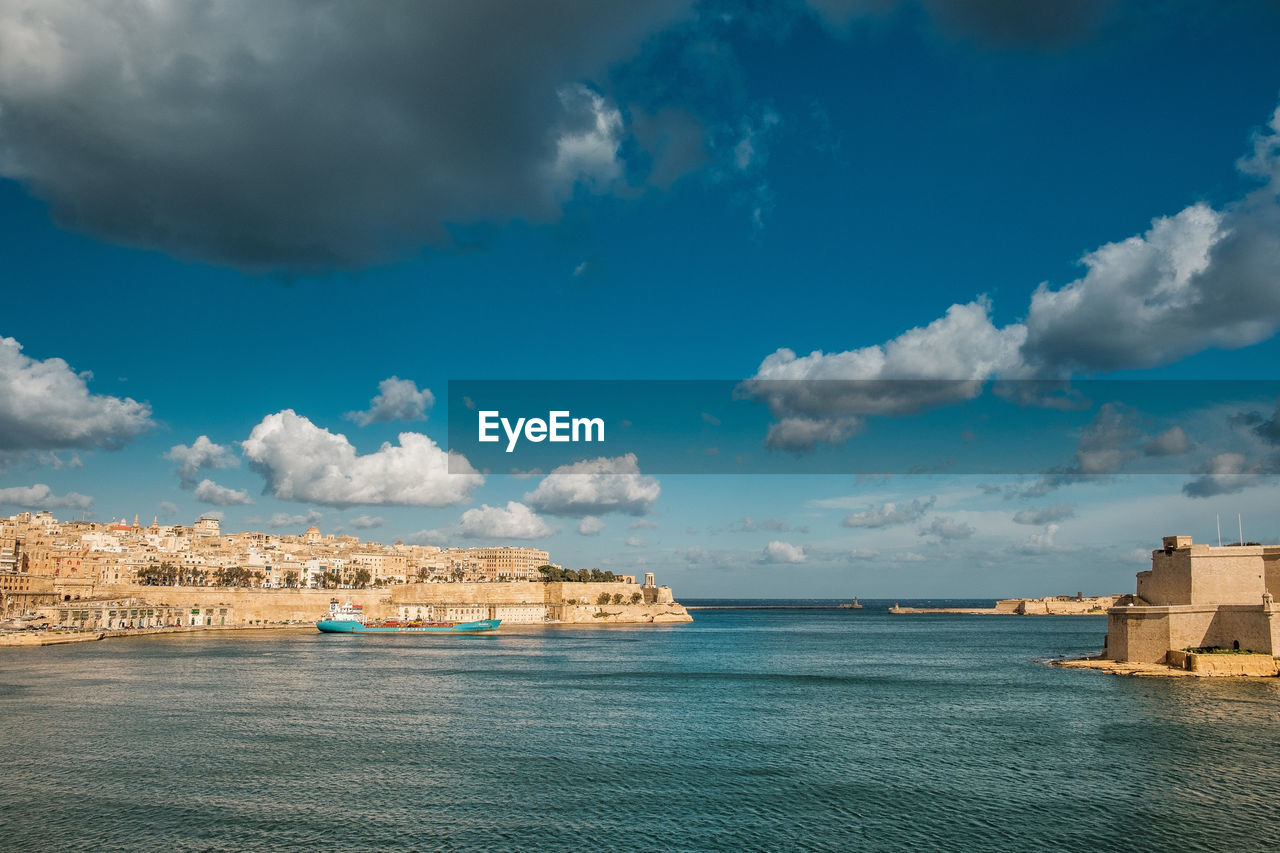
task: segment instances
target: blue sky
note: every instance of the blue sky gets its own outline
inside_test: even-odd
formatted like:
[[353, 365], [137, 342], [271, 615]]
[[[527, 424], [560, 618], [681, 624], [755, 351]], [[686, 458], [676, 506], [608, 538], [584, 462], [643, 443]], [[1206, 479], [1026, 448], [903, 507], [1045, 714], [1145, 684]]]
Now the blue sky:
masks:
[[[392, 5], [372, 16], [349, 4], [149, 4], [15, 3], [0, 12], [0, 229], [4, 243], [0, 420], [0, 513], [47, 507], [62, 517], [190, 519], [219, 511], [227, 528], [345, 530], [371, 539], [460, 544], [539, 542], [567, 565], [656, 572], [682, 595], [949, 596], [1128, 591], [1145, 551], [1169, 532], [1214, 538], [1214, 517], [1242, 515], [1247, 539], [1280, 541], [1273, 388], [1280, 309], [1277, 195], [1280, 9], [1266, 4], [1047, 3], [938, 2], [605, 5], [565, 1], [518, 21], [506, 3]], [[463, 478], [436, 469], [448, 436], [448, 382], [467, 380], [975, 380], [988, 400], [994, 379], [1258, 380], [1259, 386], [1161, 419], [1095, 399], [1078, 424], [1042, 439], [1061, 463], [1055, 474], [693, 476], [660, 471], [615, 445], [594, 469]], [[960, 418], [962, 400], [864, 410], [833, 400], [765, 393], [759, 453], [802, 459], [909, 429], [910, 418]], [[1168, 474], [1136, 474], [1159, 436]]]

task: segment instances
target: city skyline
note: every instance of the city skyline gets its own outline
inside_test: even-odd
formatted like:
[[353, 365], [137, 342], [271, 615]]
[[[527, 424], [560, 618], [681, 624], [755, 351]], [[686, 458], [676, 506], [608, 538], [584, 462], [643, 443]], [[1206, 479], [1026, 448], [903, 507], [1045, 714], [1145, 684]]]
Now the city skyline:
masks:
[[[46, 3], [37, 14], [0, 13], [0, 214], [5, 224], [5, 301], [0, 344], [0, 516], [44, 508], [66, 518], [221, 519], [226, 528], [298, 534], [306, 527], [416, 545], [518, 544], [550, 551], [560, 563], [638, 575], [654, 570], [682, 596], [985, 597], [1125, 591], [1164, 534], [1214, 541], [1216, 520], [1251, 541], [1280, 542], [1280, 405], [1269, 385], [1280, 350], [1280, 55], [1280, 10], [1263, 4], [1171, 4], [1154, 16], [1142, 3], [1003, 4], [917, 2], [796, 4], [766, 11], [735, 3], [563, 4], [555, 26], [497, 2], [442, 16], [436, 7], [397, 9], [394, 27], [372, 27], [352, 5], [94, 7], [99, 26], [80, 25], [77, 4]], [[747, 440], [768, 460], [812, 459], [942, 419], [975, 447], [1003, 446], [979, 418], [961, 423], [967, 400], [994, 401], [997, 383], [1031, 379], [1238, 383], [1243, 390], [1171, 416], [1092, 394], [1074, 422], [1043, 439], [1054, 462], [1035, 472], [844, 474], [675, 474], [626, 442], [582, 448], [562, 470], [461, 469], [449, 459], [450, 383], [479, 380], [715, 380], [754, 389], [763, 420]], [[961, 379], [943, 392], [857, 399], [784, 389], [832, 379], [887, 383]], [[721, 412], [686, 425], [712, 454]], [[464, 37], [486, 21], [504, 22], [481, 45]], [[1138, 474], [1148, 459], [1176, 459], [1172, 469]]]

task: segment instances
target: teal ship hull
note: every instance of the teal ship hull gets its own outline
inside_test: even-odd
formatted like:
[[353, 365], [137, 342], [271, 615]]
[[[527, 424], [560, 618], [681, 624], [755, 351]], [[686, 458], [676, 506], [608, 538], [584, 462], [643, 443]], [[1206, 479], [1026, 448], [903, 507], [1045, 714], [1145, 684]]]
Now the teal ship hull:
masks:
[[452, 633], [485, 633], [495, 631], [502, 621], [498, 619], [490, 619], [448, 624], [398, 625], [389, 626], [379, 625], [366, 625], [358, 621], [346, 620], [324, 619], [315, 624], [321, 633], [364, 633], [397, 634]]

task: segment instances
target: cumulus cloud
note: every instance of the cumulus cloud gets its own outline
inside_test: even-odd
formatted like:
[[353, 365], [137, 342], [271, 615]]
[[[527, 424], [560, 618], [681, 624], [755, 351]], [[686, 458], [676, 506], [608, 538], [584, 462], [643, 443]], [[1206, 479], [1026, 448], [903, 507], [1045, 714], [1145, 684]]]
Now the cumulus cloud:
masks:
[[630, 536], [623, 542], [627, 547], [638, 548], [643, 548], [647, 547], [647, 542], [639, 536]]
[[794, 564], [806, 562], [806, 555], [803, 547], [777, 540], [768, 543], [763, 550], [761, 561], [766, 563], [777, 564]]
[[505, 507], [492, 507], [486, 504], [478, 508], [472, 508], [463, 513], [457, 528], [458, 535], [465, 538], [501, 540], [518, 539], [537, 539], [552, 535], [555, 531], [526, 505], [515, 501], [509, 501]]
[[569, 84], [557, 90], [560, 101], [567, 114], [584, 118], [579, 130], [564, 132], [557, 140], [553, 171], [562, 188], [562, 194], [568, 194], [577, 182], [592, 191], [606, 190], [612, 182], [621, 176], [622, 169], [617, 156], [623, 130], [622, 116], [617, 107], [608, 104], [603, 96], [583, 84]]
[[165, 454], [164, 458], [178, 463], [177, 471], [183, 488], [194, 488], [199, 471], [206, 469], [223, 469], [239, 466], [239, 461], [230, 448], [212, 442], [207, 435], [200, 435], [191, 446], [175, 445]]
[[643, 40], [688, 14], [689, 0], [618, 4], [571, 0], [536, 5], [489, 0], [461, 3], [395, 3], [370, 10], [363, 2], [130, 0], [89, 5], [71, 0], [18, 0], [4, 5], [0, 28], [0, 174], [20, 181], [46, 202], [60, 223], [116, 241], [250, 269], [357, 266], [446, 240], [448, 224], [553, 219], [574, 183], [598, 190], [618, 173], [617, 142], [622, 132], [619, 109], [579, 81], [608, 79], [609, 68], [634, 56]]
[[[31, 451], [97, 447], [115, 449], [153, 426], [150, 406], [131, 399], [90, 393], [87, 383], [93, 376], [89, 372], [76, 373], [62, 358], [34, 359], [22, 353], [22, 345], [14, 338], [0, 337], [0, 451]], [[0, 136], [3, 131], [3, 115], [0, 111]]]
[[168, 501], [164, 501], [159, 504], [160, 513], [168, 518], [177, 514], [178, 508], [176, 504]]
[[782, 519], [767, 519], [757, 520], [748, 516], [740, 519], [729, 526], [730, 530], [734, 532], [744, 532], [748, 533], [763, 530], [778, 532], [787, 532], [790, 528], [789, 523]]
[[1073, 507], [1059, 504], [1045, 507], [1021, 510], [1013, 515], [1013, 521], [1018, 524], [1039, 526], [1075, 517], [1075, 511]]
[[880, 556], [880, 552], [874, 549], [854, 548], [849, 551], [848, 555], [850, 559], [857, 560], [875, 560]]
[[1053, 470], [1019, 493], [1024, 497], [1039, 497], [1065, 485], [1083, 481], [1100, 479], [1117, 472], [1138, 455], [1140, 447], [1150, 446], [1150, 442], [1137, 426], [1137, 413], [1130, 408], [1114, 403], [1102, 404], [1090, 423], [1082, 430], [1072, 462]]
[[593, 516], [585, 516], [579, 522], [577, 526], [577, 531], [580, 535], [587, 536], [598, 535], [606, 526], [605, 522], [600, 518]]
[[472, 491], [485, 481], [464, 457], [445, 451], [426, 435], [408, 432], [399, 434], [399, 444], [384, 443], [377, 452], [359, 455], [346, 436], [315, 426], [310, 420], [288, 409], [265, 417], [240, 446], [251, 467], [266, 478], [266, 492], [282, 500], [302, 501], [341, 508], [358, 505], [448, 506], [469, 500]]
[[93, 498], [76, 492], [69, 492], [61, 496], [53, 494], [52, 489], [46, 484], [38, 483], [31, 486], [21, 487], [9, 487], [0, 489], [0, 505], [8, 505], [34, 509], [54, 509], [58, 508], [89, 509], [93, 503]]
[[555, 468], [541, 481], [535, 490], [524, 495], [524, 501], [539, 511], [553, 515], [568, 516], [598, 515], [610, 512], [638, 515], [646, 514], [656, 501], [661, 491], [659, 482], [654, 477], [642, 476], [635, 453], [613, 458], [603, 457], [578, 462]]
[[[821, 442], [840, 443], [858, 432], [866, 416], [904, 414], [977, 396], [988, 379], [1048, 378], [1160, 366], [1212, 347], [1239, 348], [1267, 339], [1280, 327], [1280, 198], [1280, 112], [1278, 108], [1266, 130], [1254, 136], [1254, 151], [1238, 164], [1243, 173], [1263, 179], [1267, 185], [1218, 210], [1199, 202], [1171, 216], [1155, 218], [1146, 232], [1102, 246], [1081, 258], [1085, 276], [1056, 289], [1043, 282], [1035, 290], [1023, 321], [996, 328], [986, 298], [950, 307], [943, 317], [883, 344], [837, 353], [814, 352], [802, 357], [785, 347], [764, 358], [755, 375], [742, 384], [744, 392], [766, 401], [776, 422], [765, 440], [768, 447], [804, 451]], [[1090, 463], [1113, 468], [1108, 459], [1079, 459], [1085, 474]]]
[[1049, 523], [1040, 531], [1031, 535], [1027, 540], [1015, 549], [1019, 553], [1027, 555], [1038, 555], [1048, 553], [1056, 549], [1055, 538], [1061, 527], [1055, 523]]
[[1280, 400], [1278, 400], [1275, 411], [1269, 418], [1256, 411], [1242, 412], [1235, 415], [1229, 420], [1232, 425], [1248, 427], [1253, 434], [1267, 444], [1274, 445], [1280, 445]]
[[883, 528], [911, 523], [921, 518], [936, 503], [936, 497], [932, 496], [925, 500], [915, 499], [909, 504], [899, 504], [895, 502], [887, 502], [879, 506], [859, 512], [852, 513], [844, 518], [841, 523], [844, 527], [859, 528]]
[[976, 531], [974, 527], [966, 523], [960, 522], [949, 517], [938, 517], [933, 519], [930, 525], [920, 530], [920, 535], [935, 537], [940, 540], [950, 541], [971, 538]]
[[424, 529], [411, 534], [404, 539], [405, 543], [412, 545], [440, 545], [446, 542], [448, 538], [447, 532], [437, 529]]
[[194, 497], [199, 501], [217, 506], [246, 505], [254, 503], [245, 490], [237, 490], [222, 486], [209, 479], [204, 479], [194, 486]]
[[1143, 446], [1143, 454], [1155, 457], [1183, 455], [1191, 449], [1191, 442], [1183, 428], [1175, 425], [1155, 436]]
[[907, 551], [897, 553], [891, 556], [890, 561], [896, 564], [925, 562], [928, 558], [917, 552]]
[[429, 389], [418, 389], [413, 381], [392, 376], [379, 383], [379, 394], [371, 399], [369, 410], [348, 412], [343, 416], [361, 426], [396, 420], [407, 421], [420, 421], [426, 419], [426, 411], [434, 405], [434, 396]]
[[1199, 477], [1185, 484], [1181, 491], [1190, 498], [1204, 498], [1240, 492], [1259, 483], [1260, 475], [1280, 473], [1280, 460], [1272, 459], [1265, 462], [1251, 462], [1244, 453], [1226, 452], [1209, 457], [1198, 469]]
[[385, 519], [378, 517], [371, 517], [365, 513], [348, 521], [351, 527], [358, 530], [373, 529], [383, 527], [386, 523]]
[[983, 382], [992, 375], [1016, 368], [1026, 329], [1016, 324], [999, 330], [990, 320], [990, 304], [983, 298], [967, 304], [950, 306], [945, 316], [924, 327], [912, 329], [885, 344], [837, 353], [812, 352], [804, 357], [784, 347], [765, 358], [752, 378], [743, 383], [742, 392], [765, 400], [776, 420], [765, 442], [771, 448], [806, 451], [818, 443], [839, 443], [860, 432], [866, 416], [911, 414], [930, 407], [972, 399], [981, 393]]
[[305, 526], [315, 526], [322, 520], [323, 514], [315, 510], [310, 510], [304, 514], [293, 514], [282, 512], [274, 513], [266, 523], [271, 528], [293, 528]]

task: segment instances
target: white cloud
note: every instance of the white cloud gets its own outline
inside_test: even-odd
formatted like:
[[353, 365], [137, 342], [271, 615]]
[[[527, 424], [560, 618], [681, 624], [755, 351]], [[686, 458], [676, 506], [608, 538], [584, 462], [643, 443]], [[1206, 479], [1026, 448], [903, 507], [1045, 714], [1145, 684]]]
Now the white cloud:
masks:
[[361, 426], [397, 420], [406, 421], [420, 421], [426, 419], [426, 411], [434, 405], [435, 397], [429, 389], [418, 389], [413, 381], [392, 376], [379, 383], [379, 394], [371, 399], [369, 410], [347, 412], [343, 417]]
[[10, 487], [0, 489], [0, 505], [10, 505], [27, 508], [42, 509], [68, 508], [79, 509], [89, 509], [93, 503], [93, 498], [72, 491], [61, 496], [55, 495], [47, 484], [39, 483], [25, 487]]
[[552, 535], [555, 531], [526, 505], [515, 501], [509, 501], [505, 507], [492, 507], [486, 504], [478, 508], [472, 508], [463, 513], [458, 525], [458, 535], [466, 538], [499, 540], [518, 539], [537, 539]]
[[322, 520], [323, 514], [315, 510], [310, 510], [305, 514], [293, 514], [282, 512], [274, 513], [267, 522], [267, 525], [273, 528], [292, 528], [306, 526], [315, 526]]
[[194, 487], [194, 497], [199, 501], [217, 506], [248, 505], [253, 503], [246, 490], [237, 490], [222, 486], [209, 479], [204, 479]]
[[907, 551], [897, 553], [891, 556], [890, 561], [898, 564], [924, 562], [928, 559], [918, 552]]
[[1025, 329], [1016, 325], [997, 330], [989, 318], [990, 303], [984, 299], [952, 306], [943, 317], [924, 327], [910, 330], [885, 344], [831, 354], [815, 351], [803, 357], [784, 347], [765, 358], [754, 376], [742, 385], [745, 391], [765, 400], [777, 421], [765, 444], [778, 449], [809, 450], [818, 442], [840, 443], [860, 431], [864, 416], [914, 413], [928, 407], [970, 399], [981, 393], [983, 380], [1019, 365], [1019, 350], [1025, 339]]
[[[447, 506], [469, 500], [471, 493], [485, 481], [462, 456], [444, 451], [426, 435], [408, 432], [399, 434], [399, 445], [384, 443], [377, 452], [360, 456], [346, 437], [316, 426], [308, 419], [288, 409], [265, 417], [240, 446], [251, 467], [265, 476], [268, 492], [282, 500], [304, 501], [341, 508], [357, 505]], [[464, 473], [450, 474], [450, 458], [454, 467]]]
[[351, 527], [358, 530], [373, 529], [383, 527], [386, 523], [385, 519], [378, 517], [371, 517], [365, 513], [348, 521]]
[[1100, 247], [1082, 259], [1087, 275], [1055, 291], [1042, 283], [1033, 295], [1026, 321], [1028, 333], [1024, 356], [1029, 366], [1057, 372], [1091, 372], [1159, 366], [1211, 347], [1239, 348], [1271, 336], [1280, 322], [1280, 297], [1273, 283], [1280, 270], [1280, 237], [1264, 230], [1277, 224], [1276, 204], [1262, 205], [1256, 199], [1218, 211], [1204, 204], [1193, 205], [1171, 217], [1157, 218], [1146, 233]]
[[1201, 476], [1185, 484], [1182, 489], [1184, 494], [1192, 498], [1205, 498], [1225, 494], [1236, 493], [1259, 483], [1260, 466], [1249, 462], [1243, 453], [1227, 452], [1217, 454], [1209, 458], [1198, 470]]
[[[1145, 233], [1099, 247], [1082, 258], [1085, 276], [1056, 289], [1042, 282], [1033, 294], [1024, 321], [997, 328], [991, 321], [987, 299], [951, 306], [945, 316], [883, 344], [829, 354], [817, 350], [803, 357], [784, 347], [765, 358], [743, 390], [767, 401], [776, 422], [765, 441], [768, 447], [805, 451], [820, 442], [841, 443], [858, 432], [865, 416], [909, 413], [978, 396], [986, 379], [1050, 378], [1163, 365], [1211, 347], [1239, 348], [1273, 336], [1280, 324], [1280, 222], [1280, 112], [1278, 108], [1266, 132], [1255, 137], [1253, 153], [1238, 163], [1244, 173], [1265, 179], [1267, 185], [1218, 211], [1200, 202], [1172, 216], [1157, 218]], [[1114, 471], [1114, 460], [1081, 458], [1080, 473], [1090, 474], [1088, 462]], [[1151, 449], [1178, 449], [1175, 434]]]
[[1151, 438], [1143, 448], [1144, 455], [1156, 457], [1181, 455], [1188, 452], [1192, 445], [1186, 433], [1181, 426], [1175, 425]]
[[643, 548], [647, 547], [647, 542], [643, 539], [637, 536], [630, 536], [623, 542], [627, 547], [638, 548]]
[[617, 512], [634, 515], [643, 515], [651, 508], [662, 490], [656, 478], [642, 475], [635, 454], [629, 453], [615, 458], [601, 457], [555, 468], [543, 479], [535, 490], [524, 495], [524, 501], [539, 511], [553, 515], [580, 516]]
[[1120, 404], [1106, 403], [1099, 407], [1097, 414], [1082, 431], [1072, 462], [1054, 469], [1020, 492], [1023, 497], [1040, 497], [1064, 485], [1091, 480], [1096, 481], [1119, 471], [1130, 461], [1136, 457], [1144, 446], [1150, 446], [1151, 440], [1137, 427], [1137, 412]]
[[444, 531], [437, 529], [424, 529], [411, 534], [404, 539], [406, 544], [415, 545], [442, 545], [448, 540], [448, 534]]
[[570, 194], [575, 183], [597, 192], [607, 191], [612, 183], [622, 175], [622, 166], [617, 156], [623, 130], [622, 116], [616, 106], [609, 105], [601, 95], [579, 83], [560, 88], [558, 94], [562, 105], [568, 115], [586, 119], [582, 128], [565, 132], [557, 139], [555, 160], [552, 169], [564, 195]]
[[0, 451], [27, 451], [98, 447], [115, 449], [153, 426], [150, 406], [134, 400], [90, 393], [86, 382], [93, 377], [90, 373], [75, 373], [62, 358], [33, 359], [23, 353], [21, 344], [13, 338], [0, 337]]
[[936, 497], [931, 496], [926, 500], [915, 499], [909, 504], [900, 505], [895, 502], [886, 502], [880, 506], [846, 516], [841, 522], [843, 526], [854, 528], [882, 528], [906, 524], [920, 519], [936, 502]]
[[588, 536], [595, 535], [601, 532], [606, 526], [605, 522], [596, 516], [585, 516], [579, 522], [577, 526], [577, 532], [581, 535]]
[[940, 540], [951, 541], [971, 538], [977, 530], [972, 525], [947, 517], [938, 517], [933, 519], [931, 524], [919, 532], [923, 536], [932, 536]]
[[772, 518], [759, 520], [746, 516], [733, 523], [729, 527], [729, 531], [749, 533], [764, 530], [778, 532], [786, 532], [790, 530], [790, 524], [785, 520]]
[[1074, 517], [1075, 511], [1073, 507], [1061, 504], [1038, 508], [1021, 510], [1014, 515], [1012, 520], [1016, 523], [1026, 525], [1042, 525], [1063, 520]]
[[1055, 537], [1061, 527], [1055, 523], [1050, 523], [1045, 526], [1042, 531], [1032, 534], [1027, 541], [1016, 549], [1018, 553], [1030, 555], [1038, 555], [1048, 553], [1056, 549]]
[[165, 459], [179, 463], [177, 471], [183, 488], [194, 488], [198, 471], [205, 469], [224, 469], [239, 466], [239, 461], [229, 447], [219, 445], [211, 441], [207, 435], [200, 435], [191, 446], [175, 445], [164, 455]]
[[762, 562], [774, 564], [796, 564], [805, 562], [806, 557], [803, 547], [777, 540], [768, 543], [763, 549]]
[[855, 560], [872, 560], [876, 559], [880, 556], [880, 552], [874, 549], [854, 548], [848, 552], [849, 558]]
[[174, 516], [178, 511], [177, 505], [168, 501], [164, 501], [159, 504], [160, 513], [168, 517]]

